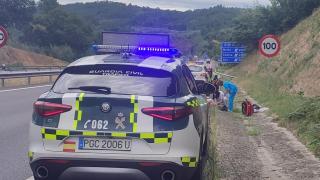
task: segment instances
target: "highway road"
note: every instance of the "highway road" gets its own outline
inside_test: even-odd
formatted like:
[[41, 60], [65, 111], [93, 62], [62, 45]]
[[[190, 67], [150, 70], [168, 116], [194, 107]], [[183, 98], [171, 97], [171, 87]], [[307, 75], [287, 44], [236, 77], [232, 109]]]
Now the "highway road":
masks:
[[28, 134], [29, 124], [31, 120], [33, 108], [33, 103], [39, 95], [48, 90], [51, 86], [39, 86], [35, 87], [16, 89], [0, 90], [0, 134], [0, 180], [25, 180], [32, 175], [31, 171], [29, 167], [27, 154], [28, 150]]

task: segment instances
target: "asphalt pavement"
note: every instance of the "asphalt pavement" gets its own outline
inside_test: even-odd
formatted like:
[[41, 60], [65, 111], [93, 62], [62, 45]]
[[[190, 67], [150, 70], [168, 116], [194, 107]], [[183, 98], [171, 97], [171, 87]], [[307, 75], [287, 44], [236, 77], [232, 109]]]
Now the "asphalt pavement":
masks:
[[0, 159], [0, 180], [25, 180], [32, 175], [28, 162], [27, 151], [28, 153], [28, 134], [29, 124], [31, 120], [32, 116], [33, 107], [33, 103], [39, 95], [48, 90], [51, 86], [38, 86], [34, 87], [14, 89], [0, 90]]

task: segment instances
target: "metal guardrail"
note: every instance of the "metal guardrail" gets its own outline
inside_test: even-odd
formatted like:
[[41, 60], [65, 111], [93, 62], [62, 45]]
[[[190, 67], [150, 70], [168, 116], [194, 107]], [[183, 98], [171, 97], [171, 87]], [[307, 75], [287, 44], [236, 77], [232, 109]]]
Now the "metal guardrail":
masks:
[[23, 70], [21, 71], [36, 70], [40, 71], [43, 70], [62, 70], [66, 67], [64, 66], [7, 66], [7, 68], [6, 66], [4, 70], [2, 66], [2, 70], [9, 71], [19, 71]]
[[31, 78], [34, 77], [43, 77], [48, 76], [49, 78], [49, 83], [53, 82], [53, 76], [58, 75], [63, 71], [61, 70], [50, 70], [52, 71], [48, 71], [30, 72], [20, 72], [0, 73], [0, 85], [1, 87], [5, 87], [5, 80], [10, 79], [23, 78], [28, 78], [27, 85], [31, 85]]

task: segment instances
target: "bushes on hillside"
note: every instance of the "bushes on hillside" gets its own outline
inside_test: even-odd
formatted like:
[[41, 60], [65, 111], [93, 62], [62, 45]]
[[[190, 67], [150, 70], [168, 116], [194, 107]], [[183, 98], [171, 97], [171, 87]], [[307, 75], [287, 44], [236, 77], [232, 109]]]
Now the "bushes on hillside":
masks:
[[320, 97], [319, 97], [308, 100], [305, 104], [300, 105], [302, 106], [295, 111], [296, 112], [291, 113], [288, 117], [289, 122], [297, 131], [298, 136], [304, 141], [305, 141], [308, 147], [319, 157], [320, 157]]
[[242, 14], [234, 19], [234, 23], [231, 29], [228, 33], [231, 40], [238, 41], [246, 44], [252, 47], [257, 47], [257, 42], [263, 35], [268, 34], [279, 34], [288, 30], [292, 28], [297, 24], [303, 19], [311, 15], [314, 9], [318, 8], [320, 5], [320, 0], [271, 0], [271, 6], [265, 7], [257, 7], [253, 9], [249, 9], [243, 10]]

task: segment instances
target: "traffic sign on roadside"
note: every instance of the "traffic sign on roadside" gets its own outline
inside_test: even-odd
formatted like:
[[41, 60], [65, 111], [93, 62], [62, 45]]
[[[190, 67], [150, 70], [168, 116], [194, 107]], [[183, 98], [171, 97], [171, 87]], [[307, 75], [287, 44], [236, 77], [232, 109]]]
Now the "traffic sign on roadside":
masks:
[[6, 43], [8, 39], [8, 34], [5, 28], [1, 26], [0, 27], [0, 48], [4, 46]]
[[235, 53], [244, 53], [245, 52], [245, 48], [241, 47], [240, 48], [236, 48], [232, 47], [234, 48], [222, 48], [222, 52]]
[[242, 44], [235, 42], [223, 42], [222, 45], [222, 47], [241, 47], [242, 45]]
[[240, 63], [245, 56], [246, 49], [241, 43], [233, 42], [223, 42], [221, 45], [221, 62], [224, 63]]
[[274, 35], [267, 35], [263, 37], [259, 40], [259, 51], [262, 55], [270, 58], [275, 56], [280, 52], [281, 46], [280, 41], [278, 37]]

